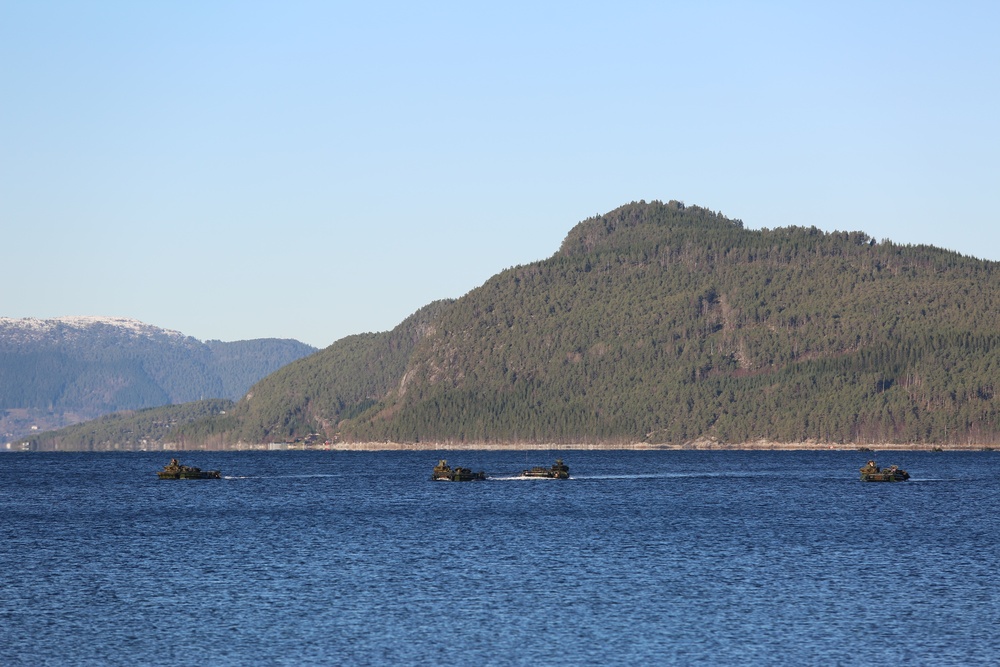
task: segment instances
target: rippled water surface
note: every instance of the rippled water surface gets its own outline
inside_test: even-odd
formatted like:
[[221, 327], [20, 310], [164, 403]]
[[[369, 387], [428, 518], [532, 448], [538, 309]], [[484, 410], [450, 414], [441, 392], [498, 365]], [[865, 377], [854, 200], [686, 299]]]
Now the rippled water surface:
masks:
[[[871, 454], [852, 452], [359, 452], [185, 453], [181, 462], [223, 471], [223, 480], [159, 481], [153, 473], [169, 460], [168, 454], [0, 454], [0, 665], [729, 665], [1000, 664], [1000, 499], [1000, 452], [879, 454], [879, 464], [898, 463], [913, 476], [907, 484], [863, 484], [856, 471]], [[439, 457], [490, 474], [485, 482], [431, 483], [428, 475]], [[521, 468], [551, 464], [558, 454], [572, 469], [569, 481], [516, 479]]]

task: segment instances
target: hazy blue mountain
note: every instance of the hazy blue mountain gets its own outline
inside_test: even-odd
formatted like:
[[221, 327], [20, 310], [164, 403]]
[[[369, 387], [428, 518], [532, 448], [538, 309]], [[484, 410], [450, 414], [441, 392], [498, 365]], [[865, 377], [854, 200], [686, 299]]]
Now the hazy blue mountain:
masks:
[[33, 426], [42, 429], [61, 427], [117, 411], [139, 409], [213, 398], [238, 399], [252, 384], [286, 364], [317, 351], [313, 347], [294, 340], [268, 339], [231, 342], [211, 341], [203, 342], [184, 334], [124, 318], [92, 317], [66, 317], [49, 319], [0, 318], [0, 437], [15, 438], [31, 431]]

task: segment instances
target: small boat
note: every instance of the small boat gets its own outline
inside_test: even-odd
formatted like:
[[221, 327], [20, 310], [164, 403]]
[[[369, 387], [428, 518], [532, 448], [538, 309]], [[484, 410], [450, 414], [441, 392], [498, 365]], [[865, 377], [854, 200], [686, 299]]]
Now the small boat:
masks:
[[562, 459], [557, 459], [554, 465], [549, 468], [538, 466], [522, 471], [521, 477], [544, 478], [565, 479], [569, 478], [569, 468], [564, 464]]
[[179, 464], [178, 459], [174, 458], [162, 470], [157, 473], [160, 479], [221, 479], [221, 472], [217, 470], [213, 471], [204, 471], [199, 468]]
[[432, 481], [473, 481], [486, 479], [486, 475], [485, 471], [475, 472], [468, 468], [458, 467], [453, 468], [448, 465], [446, 460], [442, 459], [434, 469], [431, 478]]
[[893, 482], [908, 481], [909, 475], [905, 470], [899, 469], [898, 465], [893, 465], [887, 468], [879, 468], [874, 460], [869, 460], [864, 467], [860, 468], [861, 477], [861, 481], [870, 482]]

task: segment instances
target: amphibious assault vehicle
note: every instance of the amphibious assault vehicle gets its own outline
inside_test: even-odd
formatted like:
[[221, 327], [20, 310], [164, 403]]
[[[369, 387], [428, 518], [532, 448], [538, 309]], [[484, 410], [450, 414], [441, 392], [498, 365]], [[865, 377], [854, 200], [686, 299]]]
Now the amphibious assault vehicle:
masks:
[[174, 458], [162, 470], [157, 473], [160, 479], [221, 479], [221, 472], [217, 470], [211, 471], [204, 471], [199, 468], [179, 464], [178, 459]]
[[453, 468], [448, 465], [446, 460], [443, 459], [434, 467], [431, 479], [433, 481], [473, 481], [486, 479], [486, 475], [485, 471], [475, 472], [468, 468], [458, 467]]
[[861, 477], [861, 481], [870, 482], [893, 482], [906, 481], [909, 479], [909, 475], [905, 470], [899, 469], [897, 465], [893, 465], [887, 468], [879, 468], [874, 460], [869, 460], [864, 467], [860, 468]]
[[569, 468], [564, 464], [562, 459], [557, 459], [554, 465], [549, 468], [538, 466], [522, 471], [521, 476], [526, 477], [546, 478], [565, 479], [569, 478]]

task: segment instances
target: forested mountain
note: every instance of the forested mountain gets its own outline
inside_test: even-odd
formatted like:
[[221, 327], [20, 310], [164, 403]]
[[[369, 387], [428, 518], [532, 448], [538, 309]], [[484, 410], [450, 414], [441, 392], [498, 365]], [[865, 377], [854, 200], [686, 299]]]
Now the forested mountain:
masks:
[[429, 305], [388, 333], [349, 337], [262, 380], [226, 414], [179, 425], [169, 437], [195, 447], [210, 435], [216, 446], [285, 440], [316, 432], [331, 440], [472, 443], [639, 443], [682, 444], [701, 439], [732, 443], [768, 440], [777, 442], [990, 444], [1000, 439], [1000, 404], [995, 393], [1000, 357], [1000, 265], [931, 247], [877, 242], [861, 231], [827, 233], [812, 227], [746, 230], [740, 221], [682, 203], [639, 202], [584, 221], [570, 231], [558, 252], [548, 259], [503, 271], [458, 300]]
[[233, 342], [210, 341], [206, 343], [180, 333], [121, 318], [75, 317], [50, 319], [0, 319], [0, 432], [9, 438], [22, 436], [32, 426], [53, 427], [91, 419], [107, 413], [214, 398], [239, 399], [253, 383], [291, 361], [315, 352], [315, 348], [293, 340], [268, 339]]

